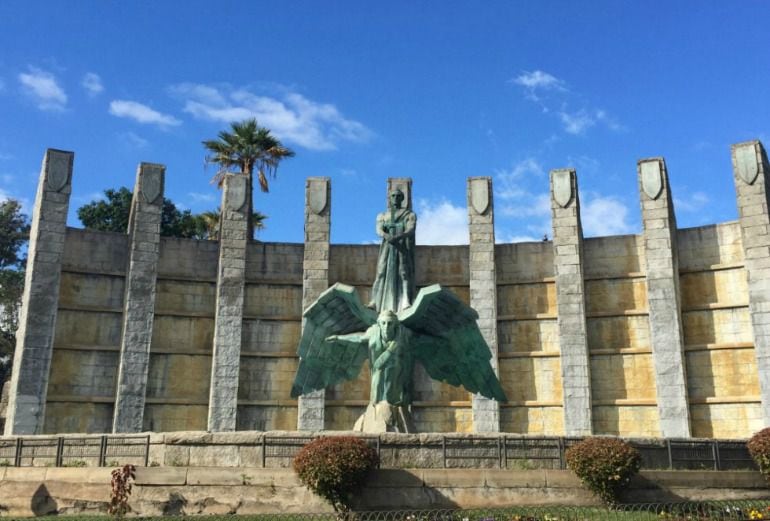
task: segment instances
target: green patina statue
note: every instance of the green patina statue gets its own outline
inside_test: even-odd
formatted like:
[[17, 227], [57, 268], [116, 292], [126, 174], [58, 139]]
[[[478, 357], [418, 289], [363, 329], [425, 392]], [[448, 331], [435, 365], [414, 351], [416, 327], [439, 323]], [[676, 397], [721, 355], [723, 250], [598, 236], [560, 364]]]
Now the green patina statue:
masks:
[[385, 310], [400, 311], [411, 305], [415, 295], [415, 240], [416, 214], [407, 208], [402, 208], [405, 194], [397, 188], [389, 195], [389, 210], [378, 214], [376, 221], [376, 232], [382, 239], [378, 260], [377, 273], [372, 292], [372, 299], [369, 306], [379, 311]]
[[416, 218], [413, 212], [402, 207], [404, 196], [399, 189], [390, 194], [390, 210], [377, 216], [377, 231], [383, 238], [378, 263], [372, 301], [368, 306], [362, 305], [353, 287], [338, 283], [325, 291], [304, 313], [304, 327], [298, 350], [300, 361], [291, 392], [293, 398], [343, 381], [357, 378], [365, 360], [369, 363], [371, 378], [369, 404], [353, 429], [365, 432], [415, 432], [411, 411], [413, 396], [413, 372], [416, 361], [422, 365], [430, 377], [501, 402], [508, 401], [490, 363], [491, 353], [477, 325], [478, 314], [449, 291], [438, 284], [423, 288], [414, 299], [414, 237]]

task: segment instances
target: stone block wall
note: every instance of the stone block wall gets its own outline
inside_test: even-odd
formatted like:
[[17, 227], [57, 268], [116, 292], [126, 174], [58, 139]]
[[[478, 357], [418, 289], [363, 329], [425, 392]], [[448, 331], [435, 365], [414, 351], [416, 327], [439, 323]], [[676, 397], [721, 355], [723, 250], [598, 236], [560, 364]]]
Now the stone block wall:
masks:
[[[565, 170], [574, 197], [557, 207], [561, 251], [550, 241], [496, 245], [483, 258], [493, 260], [495, 318], [499, 377], [510, 402], [499, 406], [499, 432], [535, 435], [565, 435], [577, 428], [587, 433], [640, 437], [672, 436], [672, 429], [686, 428], [693, 437], [745, 438], [768, 424], [762, 413], [770, 406], [763, 392], [763, 351], [754, 345], [764, 338], [764, 265], [770, 266], [770, 250], [755, 246], [765, 239], [753, 229], [770, 229], [766, 202], [754, 193], [743, 194], [742, 221], [676, 230], [675, 220], [665, 221], [673, 200], [652, 198], [640, 167], [640, 194], [646, 231], [637, 235], [588, 238], [573, 244], [565, 233], [579, 229], [576, 173]], [[45, 404], [42, 422], [35, 433], [111, 432], [119, 395], [118, 379], [127, 308], [148, 303], [130, 301], [128, 288], [131, 235], [66, 228], [59, 266], [46, 267], [46, 277], [57, 275], [58, 294], [51, 309], [50, 370], [38, 395], [18, 398], [16, 407], [27, 399]], [[220, 242], [160, 237], [141, 426], [132, 429], [163, 432], [207, 429], [209, 425], [220, 262]], [[296, 347], [301, 334], [307, 255], [303, 244], [248, 242], [245, 249], [238, 372], [228, 388], [236, 392], [235, 430], [297, 430], [303, 405], [288, 397], [297, 365]], [[474, 400], [466, 390], [431, 380], [418, 364], [414, 374], [416, 399], [412, 411], [421, 432], [473, 432]], [[470, 304], [472, 268], [469, 246], [418, 246], [417, 251], [417, 287], [441, 283]], [[356, 287], [363, 302], [369, 301], [379, 246], [330, 244], [328, 251], [328, 280]], [[358, 379], [325, 390], [322, 424], [325, 430], [348, 430], [367, 405], [370, 373], [364, 366]], [[560, 297], [579, 327], [570, 329], [571, 366], [564, 368], [559, 318]], [[739, 144], [738, 168], [755, 156], [760, 181], [767, 175], [760, 143]], [[668, 343], [665, 357], [655, 347], [671, 316], [679, 319], [681, 335]], [[590, 398], [589, 407], [571, 407], [564, 396], [576, 392]], [[671, 392], [669, 366], [679, 375], [681, 387], [661, 401], [660, 391]], [[682, 403], [690, 417], [677, 424], [670, 411]], [[739, 190], [764, 190], [764, 184], [748, 184], [735, 174]], [[6, 434], [32, 433], [33, 428], [10, 425]], [[26, 315], [28, 332], [45, 320]], [[659, 161], [664, 187], [668, 186], [665, 164], [658, 158], [641, 162]], [[10, 391], [21, 395], [23, 381]], [[571, 276], [559, 282], [560, 269]], [[753, 156], [739, 147], [760, 151]], [[587, 348], [584, 356], [574, 346]]]

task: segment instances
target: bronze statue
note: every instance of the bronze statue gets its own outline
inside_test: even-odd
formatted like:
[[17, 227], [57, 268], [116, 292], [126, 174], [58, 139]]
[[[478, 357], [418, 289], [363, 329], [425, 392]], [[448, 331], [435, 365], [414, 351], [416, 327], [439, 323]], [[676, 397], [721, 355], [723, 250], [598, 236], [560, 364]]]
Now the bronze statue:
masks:
[[415, 294], [415, 240], [416, 214], [403, 206], [405, 196], [399, 188], [389, 194], [389, 210], [378, 214], [376, 221], [376, 232], [382, 239], [378, 260], [376, 276], [372, 291], [372, 297], [369, 306], [378, 311], [387, 310], [400, 311], [408, 307], [413, 302]]
[[415, 299], [415, 214], [403, 206], [404, 195], [398, 188], [389, 195], [389, 210], [377, 216], [377, 232], [382, 238], [371, 302], [368, 307], [362, 305], [354, 288], [338, 283], [328, 289], [303, 313], [304, 327], [298, 350], [300, 361], [291, 392], [292, 398], [357, 377], [366, 359], [371, 371], [370, 397], [366, 412], [355, 422], [354, 430], [366, 432], [415, 432], [411, 415], [414, 364], [419, 361], [431, 378], [451, 384], [502, 402], [507, 400], [490, 363], [491, 353], [477, 325], [478, 314], [449, 291], [437, 284], [421, 289]]

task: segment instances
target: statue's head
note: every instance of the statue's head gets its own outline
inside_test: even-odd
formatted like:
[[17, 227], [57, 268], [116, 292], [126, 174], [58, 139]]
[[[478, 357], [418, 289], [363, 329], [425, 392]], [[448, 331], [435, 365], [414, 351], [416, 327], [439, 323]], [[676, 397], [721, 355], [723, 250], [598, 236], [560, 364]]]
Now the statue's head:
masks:
[[390, 192], [389, 198], [391, 207], [397, 208], [401, 208], [405, 197], [404, 193], [398, 188], [397, 188]]
[[385, 341], [391, 341], [395, 339], [399, 325], [399, 321], [397, 316], [392, 310], [383, 310], [379, 315], [377, 321], [380, 331], [381, 338]]

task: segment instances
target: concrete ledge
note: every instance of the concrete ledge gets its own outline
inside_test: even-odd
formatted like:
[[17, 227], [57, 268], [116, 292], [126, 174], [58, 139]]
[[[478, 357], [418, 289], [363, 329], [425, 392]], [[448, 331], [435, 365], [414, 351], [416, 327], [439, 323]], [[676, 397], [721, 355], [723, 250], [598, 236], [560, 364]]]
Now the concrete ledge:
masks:
[[[597, 505], [597, 501], [569, 470], [534, 470], [516, 471], [493, 469], [380, 469], [373, 472], [366, 486], [356, 498], [356, 510], [379, 509], [487, 508], [517, 505]], [[130, 504], [136, 514], [146, 516], [169, 514], [232, 514], [292, 512], [328, 512], [331, 508], [300, 484], [293, 470], [246, 467], [150, 467], [137, 469], [137, 477]], [[0, 503], [8, 509], [4, 515], [27, 516], [49, 514], [105, 513], [109, 499], [110, 468], [5, 468], [0, 479]], [[670, 471], [648, 471], [635, 477], [623, 501], [632, 503], [770, 498], [770, 488], [758, 472]]]

